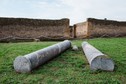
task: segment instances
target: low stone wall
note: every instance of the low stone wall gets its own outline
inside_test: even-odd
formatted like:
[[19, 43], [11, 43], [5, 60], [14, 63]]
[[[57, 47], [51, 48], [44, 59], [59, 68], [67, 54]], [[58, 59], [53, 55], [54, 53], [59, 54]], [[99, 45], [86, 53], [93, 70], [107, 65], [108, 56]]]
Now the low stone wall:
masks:
[[62, 39], [69, 38], [69, 33], [70, 35], [69, 28], [69, 19], [53, 20], [49, 20], [33, 19], [17, 18], [0, 18], [0, 40], [5, 40], [7, 38], [14, 39], [18, 38], [18, 39], [22, 38], [20, 39], [34, 39], [36, 38], [41, 40], [46, 39]]
[[126, 22], [121, 22], [117, 21], [107, 20], [106, 19], [104, 20], [89, 18], [87, 19], [88, 25], [88, 26], [90, 37], [115, 37], [126, 36]]

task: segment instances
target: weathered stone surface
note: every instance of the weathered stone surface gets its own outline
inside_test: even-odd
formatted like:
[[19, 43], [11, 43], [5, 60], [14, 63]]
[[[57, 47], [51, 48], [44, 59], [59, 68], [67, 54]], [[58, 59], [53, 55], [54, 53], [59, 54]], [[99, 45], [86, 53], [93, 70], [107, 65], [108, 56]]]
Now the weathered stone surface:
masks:
[[64, 41], [56, 44], [40, 50], [34, 52], [23, 56], [19, 56], [16, 58], [15, 59], [13, 64], [14, 66], [15, 71], [21, 73], [25, 73], [29, 72], [33, 69], [39, 66], [40, 65], [44, 64], [46, 62], [55, 57], [59, 54], [63, 52], [67, 49], [71, 47], [71, 42], [67, 40]]
[[107, 57], [109, 56], [107, 56], [98, 50], [87, 42], [83, 42], [82, 45], [83, 50], [90, 65], [91, 70], [95, 70], [94, 71], [99, 69], [102, 70], [109, 71], [113, 71], [114, 69], [114, 62], [109, 58]]
[[72, 48], [73, 51], [78, 51], [79, 50], [77, 46], [75, 45], [73, 45]]
[[[11, 40], [16, 41], [34, 41], [34, 37], [35, 38], [42, 40], [61, 40], [67, 38], [69, 38], [70, 33], [69, 28], [69, 19], [66, 18], [54, 20], [48, 19], [39, 19], [17, 18], [8, 18], [0, 17], [0, 42], [8, 42], [8, 39], [10, 43]], [[10, 36], [13, 38], [8, 38], [8, 36]], [[14, 38], [16, 39], [13, 39]], [[33, 40], [30, 40], [31, 39]]]
[[14, 68], [16, 71], [17, 72], [22, 72], [23, 73], [31, 71], [31, 64], [30, 60], [23, 56], [19, 56], [15, 59], [14, 64]]
[[40, 42], [40, 39], [34, 39], [34, 42]]

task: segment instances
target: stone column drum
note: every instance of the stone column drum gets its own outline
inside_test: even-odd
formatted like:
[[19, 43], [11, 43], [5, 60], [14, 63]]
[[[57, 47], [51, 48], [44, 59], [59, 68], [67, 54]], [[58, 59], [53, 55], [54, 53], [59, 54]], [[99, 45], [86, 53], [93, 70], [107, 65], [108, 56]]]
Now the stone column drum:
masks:
[[66, 50], [67, 49], [71, 47], [71, 42], [68, 40], [64, 40], [66, 41], [61, 42], [45, 48], [31, 53], [23, 56], [20, 56], [16, 57], [13, 63], [14, 68], [16, 72], [23, 73], [31, 72], [31, 70], [43, 64], [51, 59], [55, 57]]
[[109, 56], [107, 56], [98, 50], [87, 42], [83, 42], [82, 45], [83, 50], [90, 65], [91, 70], [95, 71], [96, 70], [101, 69], [99, 70], [112, 71], [114, 70], [114, 62], [109, 58], [107, 57]]

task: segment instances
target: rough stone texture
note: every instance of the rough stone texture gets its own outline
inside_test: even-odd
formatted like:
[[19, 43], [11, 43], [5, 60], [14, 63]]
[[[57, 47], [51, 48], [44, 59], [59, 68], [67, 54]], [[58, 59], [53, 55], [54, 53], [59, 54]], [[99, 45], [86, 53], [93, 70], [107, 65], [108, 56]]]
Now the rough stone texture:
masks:
[[43, 64], [51, 59], [55, 57], [66, 50], [67, 49], [71, 47], [71, 42], [67, 40], [64, 41], [56, 44], [40, 50], [34, 52], [23, 56], [19, 56], [16, 58], [15, 59], [13, 64], [14, 66], [15, 71], [21, 73], [25, 73], [29, 72], [33, 69]]
[[78, 51], [79, 50], [77, 46], [76, 45], [72, 45], [72, 50], [74, 51]]
[[70, 30], [70, 37], [72, 38], [76, 37], [74, 35], [74, 26], [70, 26], [69, 28], [70, 28], [69, 32]]
[[69, 19], [52, 20], [37, 19], [33, 19], [19, 18], [18, 18], [0, 18], [0, 40], [6, 38], [11, 37], [13, 38], [9, 38], [15, 40], [18, 38], [19, 39], [25, 38], [26, 39], [34, 39], [36, 38], [41, 40], [44, 39], [59, 39], [68, 38], [69, 36]]
[[100, 19], [88, 18], [87, 21], [75, 24], [74, 27], [74, 37], [77, 38], [81, 38], [96, 37], [117, 37], [126, 36], [126, 22], [122, 21], [118, 21], [103, 19], [104, 20]]
[[32, 67], [31, 64], [30, 60], [23, 56], [17, 56], [19, 57], [15, 58], [14, 63], [14, 67], [16, 71], [16, 72], [21, 73], [19, 72], [26, 73], [30, 72]]
[[84, 42], [83, 41], [82, 46], [83, 50], [88, 61], [90, 65], [91, 70], [95, 70], [94, 71], [99, 69], [102, 70], [109, 71], [113, 71], [114, 69], [114, 65], [113, 61], [104, 54], [98, 50], [94, 47], [89, 44], [90, 43]]
[[115, 37], [126, 36], [126, 22], [117, 21], [109, 20], [104, 19], [106, 20], [97, 19], [89, 18], [87, 19], [88, 25], [88, 26], [90, 37]]
[[74, 34], [75, 36], [73, 37], [80, 38], [84, 38], [88, 36], [88, 31], [87, 22], [83, 22], [81, 23], [75, 24], [74, 27]]

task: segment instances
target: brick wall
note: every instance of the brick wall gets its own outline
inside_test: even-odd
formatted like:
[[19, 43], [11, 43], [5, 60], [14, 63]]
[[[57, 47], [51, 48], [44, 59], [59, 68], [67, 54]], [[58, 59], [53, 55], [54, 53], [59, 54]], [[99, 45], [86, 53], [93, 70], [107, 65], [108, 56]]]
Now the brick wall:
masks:
[[79, 23], [74, 25], [75, 35], [76, 38], [84, 38], [88, 36], [88, 33], [87, 22], [81, 22], [83, 23]]
[[42, 38], [47, 39], [45, 38], [49, 39], [51, 38], [51, 39], [55, 38], [54, 39], [69, 38], [69, 19], [53, 20], [49, 20], [33, 19], [17, 18], [0, 18], [0, 39], [6, 38], [10, 36], [14, 38], [26, 38], [33, 39], [35, 38], [44, 39]]
[[103, 20], [90, 18], [87, 19], [88, 25], [88, 26], [90, 37], [113, 37], [126, 36], [126, 22], [122, 22], [110, 20], [105, 20], [107, 19]]

